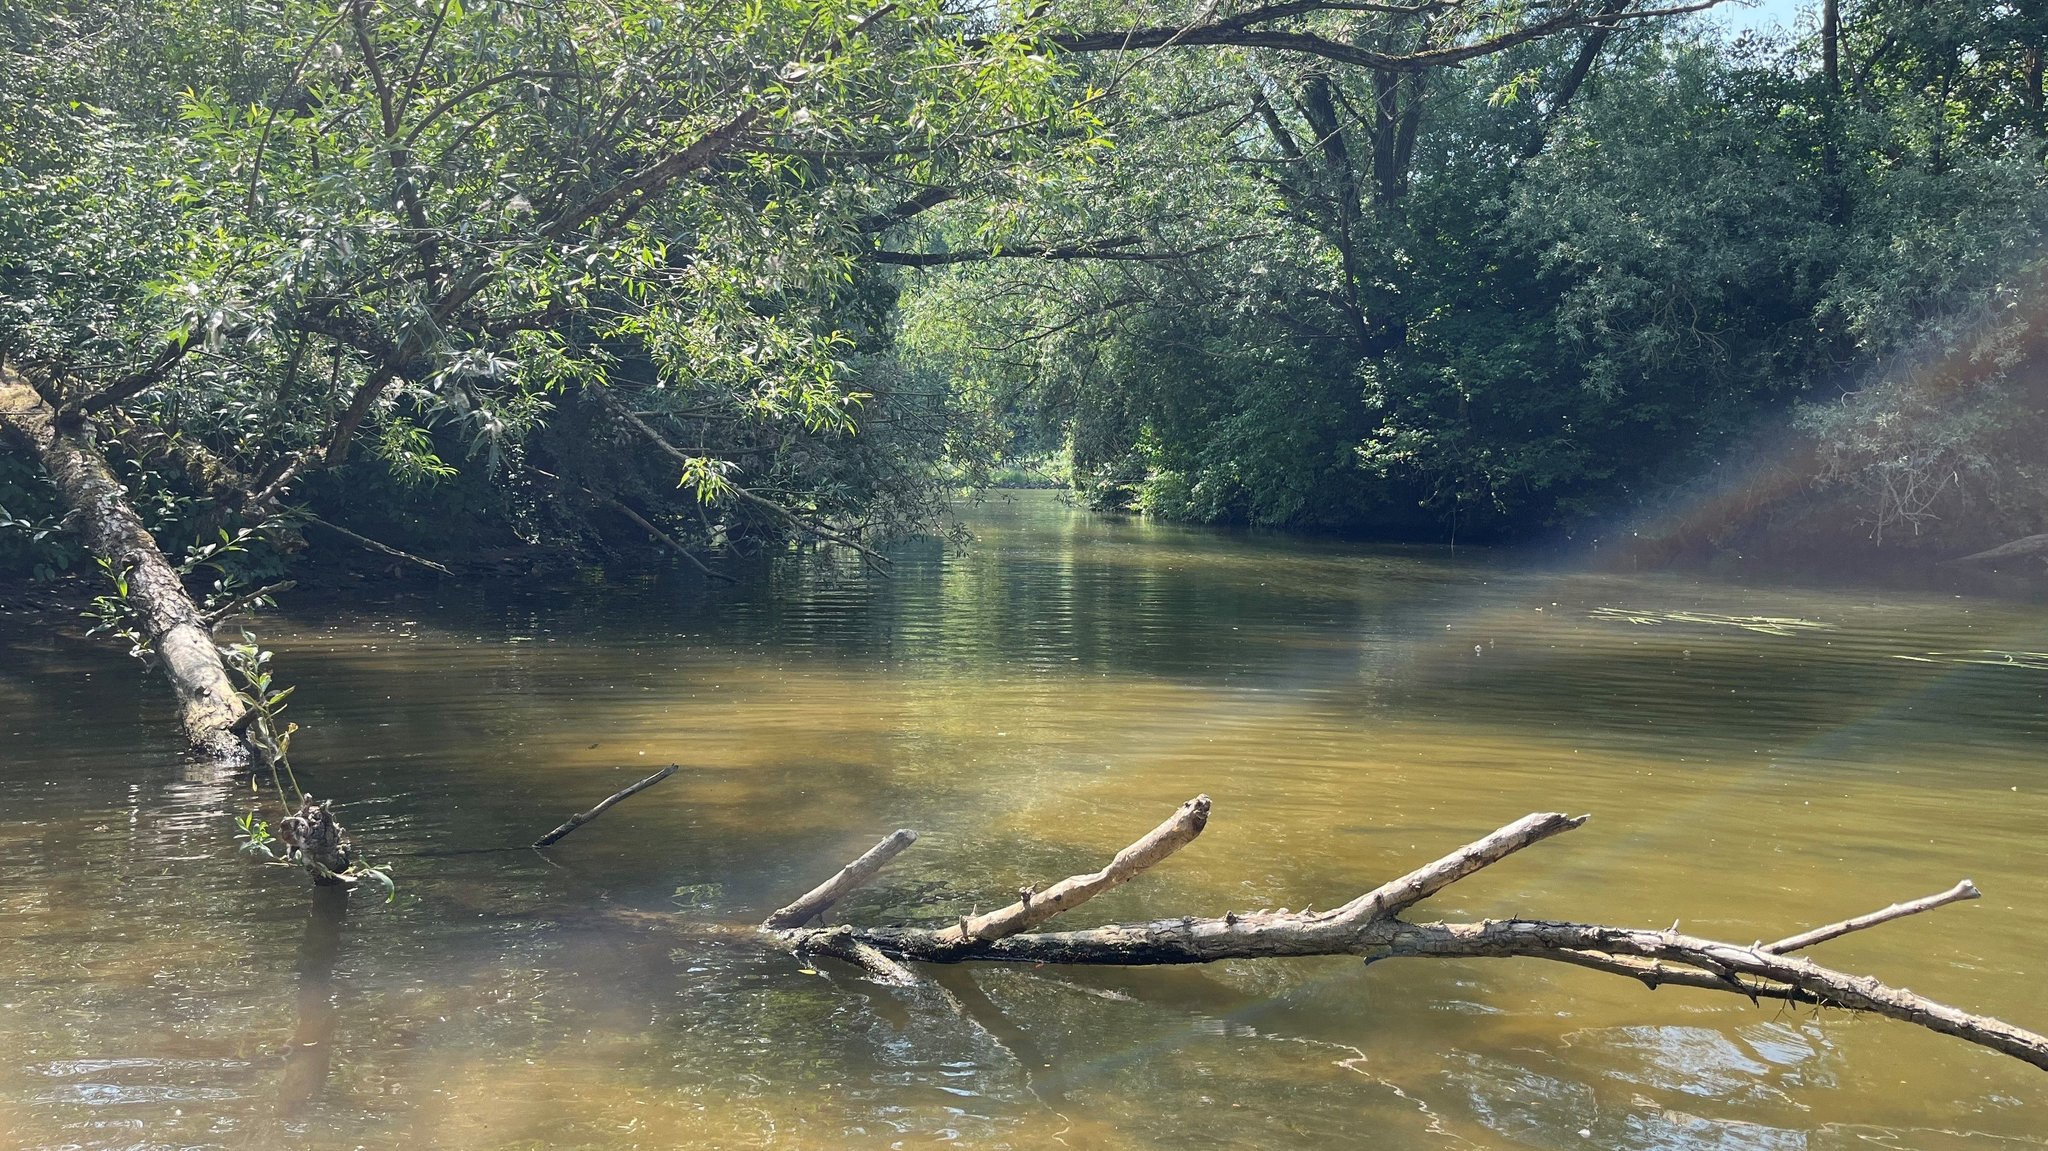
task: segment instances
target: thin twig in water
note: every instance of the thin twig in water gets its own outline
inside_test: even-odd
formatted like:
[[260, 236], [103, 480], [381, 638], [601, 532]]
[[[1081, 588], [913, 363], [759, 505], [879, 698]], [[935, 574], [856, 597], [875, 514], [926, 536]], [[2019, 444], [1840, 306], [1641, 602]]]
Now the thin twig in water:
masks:
[[679, 770], [679, 765], [671, 764], [657, 772], [617, 792], [584, 813], [574, 816], [535, 842], [532, 846], [538, 848], [549, 846], [560, 840], [620, 802], [664, 780]]

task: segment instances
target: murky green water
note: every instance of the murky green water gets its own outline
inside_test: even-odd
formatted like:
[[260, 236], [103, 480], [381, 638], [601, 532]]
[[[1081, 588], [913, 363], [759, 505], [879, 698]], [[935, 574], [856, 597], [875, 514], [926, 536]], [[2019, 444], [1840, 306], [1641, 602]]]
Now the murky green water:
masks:
[[[1945, 596], [1746, 588], [1679, 578], [1552, 574], [1493, 557], [1225, 536], [1095, 520], [1033, 496], [971, 513], [982, 542], [963, 555], [913, 544], [884, 583], [786, 572], [770, 588], [714, 593], [656, 585], [481, 589], [299, 606], [265, 629], [298, 693], [300, 774], [403, 881], [397, 904], [318, 905], [297, 876], [235, 855], [230, 820], [246, 793], [181, 770], [161, 694], [117, 654], [43, 638], [0, 619], [0, 1145], [45, 1148], [781, 1147], [1260, 1148], [2001, 1149], [2048, 1146], [2048, 1075], [1907, 1026], [1635, 984], [1540, 961], [1288, 960], [1169, 970], [954, 969], [939, 973], [965, 1013], [713, 935], [648, 932], [612, 912], [666, 908], [706, 922], [752, 922], [897, 825], [925, 835], [844, 917], [941, 920], [1099, 861], [1199, 790], [1217, 801], [1204, 838], [1139, 882], [1075, 913], [1076, 922], [1338, 901], [1531, 809], [1594, 811], [1594, 823], [1463, 883], [1421, 910], [1448, 918], [1538, 913], [1764, 939], [1976, 878], [1987, 898], [1823, 946], [1814, 956], [2038, 1029], [2048, 1025], [2048, 677], [2024, 656], [2048, 650], [2048, 611]], [[685, 771], [541, 856], [512, 846], [669, 760]]]

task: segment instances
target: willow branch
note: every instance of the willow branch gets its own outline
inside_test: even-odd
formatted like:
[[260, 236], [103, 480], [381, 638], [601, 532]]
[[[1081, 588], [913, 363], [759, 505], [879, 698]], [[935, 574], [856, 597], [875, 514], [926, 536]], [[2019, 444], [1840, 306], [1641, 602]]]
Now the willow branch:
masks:
[[622, 501], [609, 497], [598, 497], [604, 501], [687, 561], [708, 578], [731, 584], [737, 582], [734, 578], [713, 569], [675, 538], [639, 514]]
[[76, 413], [91, 414], [117, 405], [162, 381], [198, 342], [188, 335], [181, 338], [169, 340], [144, 367], [119, 377], [100, 390], [74, 403], [59, 409], [59, 418]]
[[[891, 566], [887, 557], [855, 538], [808, 517], [801, 516], [783, 505], [737, 484], [728, 483], [728, 490], [743, 502], [769, 512], [801, 531], [855, 551], [871, 566], [884, 571]], [[687, 468], [694, 465], [696, 458], [673, 445], [637, 413], [618, 401], [606, 385], [593, 380], [585, 383], [584, 389], [621, 420], [633, 428], [658, 448]]]
[[412, 554], [357, 533], [316, 516], [306, 515], [302, 518], [308, 523], [317, 525], [337, 534], [363, 548], [411, 563], [444, 576], [453, 576], [454, 572], [440, 563]]
[[[1417, 72], [1464, 63], [1566, 30], [1694, 13], [1717, 6], [1723, 0], [1700, 0], [1694, 3], [1616, 13], [1601, 13], [1576, 9], [1477, 41], [1411, 53], [1386, 53], [1309, 32], [1260, 26], [1241, 18], [1191, 26], [1166, 25], [1053, 35], [1046, 42], [1058, 50], [1077, 53], [1130, 51], [1170, 47], [1218, 46], [1273, 49], [1309, 55], [1384, 72]], [[1310, 10], [1309, 5], [1285, 5], [1263, 11], [1294, 16]]]

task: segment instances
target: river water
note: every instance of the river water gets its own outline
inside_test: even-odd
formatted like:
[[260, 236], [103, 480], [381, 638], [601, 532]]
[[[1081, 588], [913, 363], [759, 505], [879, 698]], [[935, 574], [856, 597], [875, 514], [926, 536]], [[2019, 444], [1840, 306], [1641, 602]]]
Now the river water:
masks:
[[[0, 622], [0, 1145], [30, 1148], [883, 1148], [1587, 1148], [1686, 1151], [2048, 1148], [2048, 1076], [2010, 1059], [1901, 1024], [1631, 982], [1538, 960], [1290, 959], [1179, 969], [954, 968], [936, 972], [947, 994], [896, 992], [696, 926], [751, 923], [899, 825], [923, 838], [835, 919], [938, 923], [1099, 862], [1199, 791], [1216, 800], [1208, 832], [1154, 872], [1070, 915], [1075, 924], [1267, 907], [1330, 906], [1531, 810], [1593, 812], [1593, 822], [1459, 884], [1414, 912], [1425, 919], [1537, 914], [1763, 940], [1975, 879], [1986, 897], [1821, 946], [1813, 957], [2041, 1030], [2048, 1020], [2048, 611], [1985, 599], [1554, 571], [1502, 556], [1221, 534], [1094, 518], [1032, 493], [966, 511], [975, 545], [905, 544], [888, 580], [793, 566], [737, 591], [658, 581], [364, 594], [297, 603], [262, 629], [296, 698], [298, 772], [400, 881], [397, 900], [312, 901], [300, 876], [235, 853], [233, 820], [249, 791], [181, 768], [161, 688], [121, 655]], [[684, 770], [542, 854], [515, 846], [668, 761]]]

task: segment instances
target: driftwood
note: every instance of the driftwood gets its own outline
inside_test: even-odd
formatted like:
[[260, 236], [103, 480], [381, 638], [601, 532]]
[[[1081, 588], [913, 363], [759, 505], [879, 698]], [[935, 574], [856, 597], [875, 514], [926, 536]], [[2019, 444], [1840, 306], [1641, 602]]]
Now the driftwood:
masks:
[[615, 793], [585, 812], [573, 816], [531, 845], [535, 848], [542, 848], [553, 844], [594, 819], [613, 806], [666, 779], [679, 770], [679, 765], [671, 764], [651, 775]]
[[832, 877], [789, 904], [772, 913], [763, 924], [767, 929], [799, 928], [821, 914], [847, 893], [865, 884], [891, 860], [915, 842], [918, 834], [910, 829], [899, 829], [875, 845]]
[[1067, 878], [1038, 895], [1027, 888], [1013, 905], [938, 928], [802, 928], [815, 912], [867, 881], [916, 837], [900, 831], [761, 926], [776, 944], [799, 954], [827, 956], [856, 964], [884, 983], [902, 984], [919, 978], [906, 964], [980, 961], [1137, 966], [1312, 955], [1358, 955], [1371, 962], [1400, 957], [1461, 958], [1524, 957], [1551, 960], [1636, 979], [1651, 988], [1670, 985], [1868, 1012], [1952, 1035], [2048, 1070], [2048, 1037], [1959, 1010], [1869, 978], [1836, 971], [1788, 953], [1980, 894], [1968, 879], [1948, 891], [1766, 943], [1740, 945], [1665, 931], [1518, 918], [1470, 923], [1416, 923], [1400, 914], [1458, 881], [1528, 846], [1583, 825], [1589, 817], [1534, 813], [1331, 910], [1229, 912], [1215, 918], [1186, 917], [1060, 932], [1033, 932], [1029, 929], [1131, 878], [1195, 838], [1206, 823], [1211, 801], [1200, 795], [1097, 872]]
[[1212, 801], [1203, 794], [1182, 805], [1175, 815], [1116, 855], [1105, 867], [1093, 873], [1066, 878], [1040, 895], [1027, 888], [1019, 892], [1019, 901], [990, 914], [962, 918], [958, 926], [938, 932], [939, 937], [950, 943], [996, 940], [1016, 935], [1133, 878], [1193, 840], [1206, 825]]
[[1980, 898], [1981, 892], [1970, 879], [1964, 879], [1947, 891], [1915, 900], [1893, 904], [1881, 910], [1813, 929], [1763, 946], [1761, 950], [1775, 954], [1786, 954], [1851, 933], [1955, 902]]

